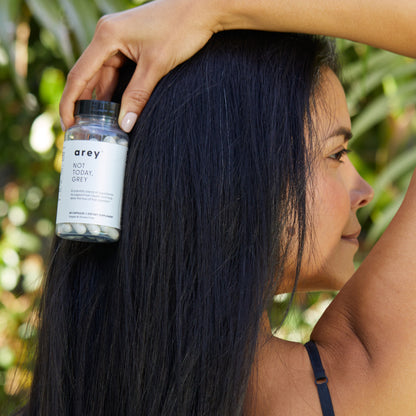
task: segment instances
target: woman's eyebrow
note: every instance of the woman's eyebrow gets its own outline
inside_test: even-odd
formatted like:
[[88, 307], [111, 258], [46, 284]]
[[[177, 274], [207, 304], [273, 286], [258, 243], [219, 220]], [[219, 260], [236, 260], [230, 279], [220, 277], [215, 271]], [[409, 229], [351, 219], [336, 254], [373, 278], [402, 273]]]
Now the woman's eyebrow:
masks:
[[333, 137], [343, 136], [344, 138], [344, 142], [346, 142], [350, 140], [353, 136], [351, 129], [343, 126], [339, 127], [338, 127], [332, 131], [327, 135], [327, 139], [329, 139]]

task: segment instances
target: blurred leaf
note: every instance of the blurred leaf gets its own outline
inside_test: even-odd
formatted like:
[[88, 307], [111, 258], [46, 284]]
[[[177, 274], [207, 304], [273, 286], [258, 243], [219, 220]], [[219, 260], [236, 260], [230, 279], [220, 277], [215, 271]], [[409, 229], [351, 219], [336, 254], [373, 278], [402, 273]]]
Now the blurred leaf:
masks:
[[396, 157], [377, 178], [373, 186], [375, 195], [371, 203], [361, 209], [361, 217], [364, 221], [370, 214], [378, 203], [383, 191], [391, 184], [410, 171], [412, 171], [416, 165], [416, 148], [412, 148]]
[[5, 347], [0, 348], [0, 367], [6, 368], [6, 369], [12, 366], [14, 362], [15, 358], [15, 354], [14, 353], [8, 346], [3, 346]]
[[353, 119], [353, 127], [354, 137], [351, 142], [353, 142], [367, 131], [374, 127], [378, 123], [386, 119], [395, 106], [400, 106], [402, 109], [410, 104], [416, 104], [416, 80], [414, 81], [405, 83], [405, 84], [398, 88], [396, 93], [392, 96], [387, 96], [383, 95], [374, 100], [360, 113]]
[[355, 42], [345, 39], [337, 38], [335, 39], [337, 50], [342, 56], [342, 52], [351, 47], [354, 43]]
[[7, 53], [9, 60], [9, 67], [13, 82], [20, 97], [24, 100], [28, 92], [26, 82], [17, 72], [14, 66], [15, 60], [15, 37], [19, 13], [21, 6], [21, 0], [2, 0], [0, 4], [0, 42]]
[[44, 104], [46, 104], [56, 109], [57, 111], [59, 104], [60, 98], [62, 94], [65, 83], [65, 77], [63, 73], [58, 69], [49, 67], [44, 70], [42, 76], [39, 88], [39, 92], [40, 98]]
[[28, 6], [35, 17], [43, 27], [51, 32], [55, 37], [65, 62], [68, 68], [72, 66], [74, 62], [74, 54], [70, 39], [70, 36], [68, 28], [65, 22], [57, 0], [25, 0]]
[[39, 251], [40, 247], [41, 247], [39, 238], [31, 233], [24, 231], [20, 228], [16, 228], [8, 233], [8, 238], [11, 245], [19, 249], [22, 249], [32, 253]]
[[104, 14], [109, 14], [117, 12], [131, 8], [132, 6], [131, 2], [128, 0], [95, 0], [95, 2], [99, 10]]
[[16, 25], [18, 16], [18, 12], [20, 9], [21, 4], [21, 0], [2, 0], [0, 4], [0, 41], [3, 46], [6, 50], [13, 63], [14, 59], [14, 40], [16, 29]]
[[377, 88], [379, 88], [381, 84], [386, 77], [400, 78], [406, 75], [411, 75], [416, 74], [416, 63], [406, 65], [402, 65], [403, 61], [403, 57], [398, 57], [402, 59], [392, 59], [388, 62], [386, 62], [379, 68], [373, 70], [368, 74], [352, 83], [351, 87], [348, 94], [348, 103], [350, 111], [355, 112], [355, 109], [359, 100], [363, 99], [367, 95], [372, 92]]
[[375, 244], [390, 223], [403, 202], [404, 193], [400, 198], [396, 199], [384, 209], [382, 213], [377, 217], [377, 221], [373, 224], [368, 233], [366, 239], [366, 244], [371, 246]]
[[367, 59], [364, 63], [361, 59], [355, 59], [350, 62], [344, 64], [342, 70], [342, 77], [343, 81], [349, 84], [353, 82], [361, 79], [372, 72], [379, 70], [387, 65], [391, 65], [392, 60], [395, 61], [398, 59], [404, 59], [400, 56], [383, 50], [374, 49], [367, 57]]
[[78, 0], [58, 0], [65, 14], [66, 20], [71, 28], [81, 50], [84, 50], [92, 39], [95, 29], [96, 24], [99, 18], [99, 13], [94, 3], [90, 1]]

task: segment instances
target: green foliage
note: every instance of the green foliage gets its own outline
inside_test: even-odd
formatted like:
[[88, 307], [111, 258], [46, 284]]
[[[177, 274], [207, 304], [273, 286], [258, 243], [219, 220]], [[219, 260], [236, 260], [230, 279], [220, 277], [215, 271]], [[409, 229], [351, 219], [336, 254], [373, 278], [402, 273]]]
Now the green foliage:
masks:
[[[0, 6], [0, 414], [8, 414], [21, 403], [31, 378], [31, 353], [36, 332], [36, 316], [32, 313], [39, 294], [50, 241], [54, 231], [57, 188], [63, 135], [59, 127], [58, 105], [68, 70], [91, 39], [99, 16], [136, 6], [143, 2], [130, 0], [2, 0]], [[343, 67], [343, 78], [353, 122], [352, 160], [362, 174], [375, 188], [376, 196], [371, 204], [360, 211], [360, 219], [363, 225], [361, 248], [357, 256], [357, 265], [381, 234], [400, 204], [416, 162], [415, 140], [416, 64], [413, 60], [346, 41], [338, 41], [338, 47], [342, 51]], [[317, 293], [309, 295], [297, 295], [290, 313], [278, 334], [289, 339], [305, 341], [319, 316], [332, 299], [332, 294]], [[277, 296], [270, 313], [273, 328], [277, 328], [288, 304], [288, 296]]]

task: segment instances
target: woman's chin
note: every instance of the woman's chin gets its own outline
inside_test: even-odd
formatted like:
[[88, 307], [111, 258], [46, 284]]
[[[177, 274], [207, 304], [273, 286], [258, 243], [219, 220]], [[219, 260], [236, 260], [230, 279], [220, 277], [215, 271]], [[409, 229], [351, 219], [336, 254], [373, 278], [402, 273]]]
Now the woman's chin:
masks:
[[[313, 271], [313, 267], [309, 268], [308, 273], [302, 273], [301, 271], [296, 289], [297, 292], [331, 291], [339, 291], [345, 285], [355, 272], [355, 268], [353, 262], [344, 262], [343, 267], [327, 265], [328, 266], [321, 268], [318, 272], [317, 270]], [[284, 279], [279, 286], [278, 290], [278, 294], [293, 292], [293, 278], [289, 279]], [[293, 276], [292, 272], [289, 276]]]
[[301, 292], [324, 291], [338, 291], [342, 289], [342, 288], [352, 276], [354, 272], [354, 268], [352, 265], [352, 268], [347, 270], [338, 271], [332, 270], [324, 271], [314, 276], [309, 276], [304, 278], [300, 277], [299, 282], [297, 287], [297, 291]]

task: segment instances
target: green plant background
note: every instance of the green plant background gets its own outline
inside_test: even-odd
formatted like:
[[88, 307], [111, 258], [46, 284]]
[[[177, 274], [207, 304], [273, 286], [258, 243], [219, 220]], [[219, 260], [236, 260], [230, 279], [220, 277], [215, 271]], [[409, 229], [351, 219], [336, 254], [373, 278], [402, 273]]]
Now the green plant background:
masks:
[[[53, 234], [63, 134], [60, 129], [58, 105], [68, 70], [91, 39], [98, 19], [101, 15], [140, 5], [142, 1], [122, 0], [1, 0], [0, 7], [0, 414], [8, 414], [24, 402], [31, 379], [32, 363], [31, 356], [35, 348], [36, 318], [34, 313], [47, 261], [49, 243]], [[360, 250], [356, 258], [357, 266], [378, 239], [401, 203], [416, 161], [416, 119], [415, 115], [416, 91], [416, 62], [408, 58], [347, 41], [337, 41], [343, 64], [343, 81], [353, 122], [352, 160], [365, 179], [374, 187], [376, 195], [371, 203], [358, 213], [363, 227]], [[314, 324], [333, 298], [333, 293], [296, 294], [292, 307], [282, 327], [279, 321], [287, 308], [289, 295], [278, 295], [270, 311], [272, 324], [278, 334], [288, 339], [302, 341], [307, 339]]]

